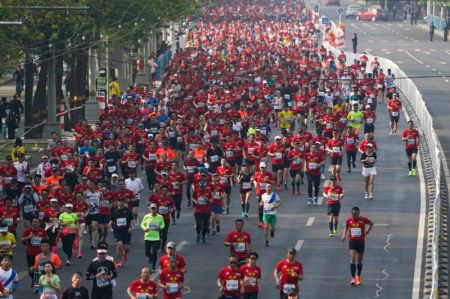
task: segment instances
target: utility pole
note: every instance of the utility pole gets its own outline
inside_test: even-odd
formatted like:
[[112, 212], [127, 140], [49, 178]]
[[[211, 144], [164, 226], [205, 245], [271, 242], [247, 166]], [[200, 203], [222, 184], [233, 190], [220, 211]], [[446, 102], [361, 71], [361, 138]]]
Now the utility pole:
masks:
[[51, 58], [49, 61], [50, 67], [49, 65], [48, 82], [48, 90], [47, 94], [48, 98], [48, 104], [47, 121], [44, 126], [44, 135], [49, 137], [51, 133], [54, 132], [60, 133], [60, 129], [59, 124], [56, 120], [56, 66], [55, 53], [55, 49], [54, 45], [50, 44], [49, 46], [51, 50]]

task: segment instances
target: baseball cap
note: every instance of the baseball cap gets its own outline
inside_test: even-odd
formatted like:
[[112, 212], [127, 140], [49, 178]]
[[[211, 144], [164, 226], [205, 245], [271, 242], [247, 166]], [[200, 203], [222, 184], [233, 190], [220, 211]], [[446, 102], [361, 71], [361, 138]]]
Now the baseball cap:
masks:
[[330, 181], [336, 181], [337, 180], [336, 176], [331, 176], [330, 179]]
[[97, 253], [107, 253], [107, 249], [97, 249]]
[[68, 203], [64, 206], [67, 208], [73, 208], [73, 205], [70, 203]]
[[267, 167], [266, 163], [264, 162], [260, 162], [259, 167]]
[[371, 143], [367, 143], [367, 145], [365, 146], [373, 148], [373, 144]]
[[25, 188], [30, 188], [31, 190], [32, 186], [33, 185], [28, 184], [23, 187]]
[[118, 177], [120, 176], [116, 173], [114, 173], [110, 176], [114, 177]]
[[44, 159], [48, 159], [48, 156], [46, 155], [44, 155], [40, 158]]
[[1, 225], [0, 228], [0, 232], [7, 232], [8, 230], [8, 226], [6, 225]]
[[161, 174], [162, 176], [166, 176], [169, 174], [165, 171], [162, 171]]
[[58, 202], [58, 199], [56, 198], [52, 198], [51, 197], [50, 202]]
[[297, 295], [298, 293], [296, 289], [294, 288], [292, 288], [288, 290], [287, 294], [290, 295]]
[[368, 109], [366, 108], [371, 108], [371, 106], [370, 105], [366, 105], [365, 108]]
[[288, 251], [288, 253], [292, 254], [296, 254], [297, 252], [295, 248], [289, 248]]
[[174, 242], [169, 242], [168, 244], [167, 242], [166, 248], [176, 248], [176, 246]]
[[275, 138], [275, 140], [280, 139], [281, 139], [281, 136], [275, 136], [274, 140]]
[[156, 209], [157, 208], [157, 204], [155, 203], [151, 203], [150, 205], [150, 209], [155, 208]]

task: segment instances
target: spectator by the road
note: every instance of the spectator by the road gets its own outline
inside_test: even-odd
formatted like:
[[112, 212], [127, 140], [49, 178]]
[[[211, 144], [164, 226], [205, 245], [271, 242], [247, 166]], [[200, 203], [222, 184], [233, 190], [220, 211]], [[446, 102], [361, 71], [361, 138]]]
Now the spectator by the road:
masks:
[[18, 127], [17, 119], [14, 114], [10, 113], [8, 113], [6, 117], [5, 123], [7, 127], [7, 133], [8, 139], [15, 139], [15, 136], [16, 130]]
[[13, 73], [13, 77], [16, 81], [16, 94], [20, 99], [21, 95], [21, 94], [24, 88], [24, 71], [21, 66], [20, 64], [17, 64], [15, 72]]
[[21, 115], [22, 114], [24, 113], [24, 108], [21, 102], [22, 101], [19, 101], [17, 96], [15, 95], [14, 95], [8, 106], [10, 110], [10, 112], [14, 114], [15, 115], [17, 119], [17, 123], [20, 123]]
[[71, 280], [72, 283], [71, 286], [64, 291], [61, 296], [61, 299], [89, 299], [89, 293], [87, 288], [83, 286], [82, 287], [83, 277], [81, 273], [77, 271], [73, 273]]
[[11, 156], [13, 161], [14, 162], [18, 160], [18, 154], [25, 154], [25, 147], [23, 146], [22, 139], [20, 138], [16, 138], [14, 146], [11, 152]]
[[116, 80], [117, 80], [116, 77], [112, 77], [109, 86], [109, 94], [110, 96], [114, 95], [119, 96], [121, 95], [120, 89], [120, 85], [119, 84]]
[[353, 53], [357, 54], [355, 53], [357, 53], [357, 49], [358, 41], [357, 35], [355, 32], [352, 39]]
[[2, 97], [1, 99], [0, 108], [0, 132], [2, 132], [3, 128], [3, 119], [7, 117], [7, 113], [8, 107], [7, 99], [6, 97]]
[[148, 58], [148, 62], [147, 62], [150, 69], [150, 85], [153, 85], [156, 79], [156, 70], [158, 66], [157, 62], [156, 64], [156, 59], [154, 55], [155, 54], [151, 54]]
[[436, 28], [434, 25], [434, 23], [432, 22], [429, 27], [429, 34], [431, 43], [433, 41], [434, 33], [434, 32]]
[[[446, 22], [444, 29], [444, 34], [443, 41], [447, 41], [448, 40], [448, 36], [450, 28], [450, 22], [448, 22], [450, 21]], [[1, 130], [1, 126], [0, 128]]]

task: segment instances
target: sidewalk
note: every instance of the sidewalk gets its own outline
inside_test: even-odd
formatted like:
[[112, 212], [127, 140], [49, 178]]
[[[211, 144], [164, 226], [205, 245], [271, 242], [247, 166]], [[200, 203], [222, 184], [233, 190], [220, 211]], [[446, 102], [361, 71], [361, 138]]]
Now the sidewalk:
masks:
[[0, 76], [0, 86], [6, 85], [7, 84], [13, 81], [14, 79], [13, 80], [13, 75], [8, 73], [4, 74], [1, 78]]
[[[426, 24], [418, 24], [417, 27], [421, 29], [423, 29], [423, 30], [428, 32], [429, 30], [429, 26]], [[435, 36], [438, 36], [442, 38], [444, 37], [444, 32], [442, 30], [436, 29], [435, 32]]]

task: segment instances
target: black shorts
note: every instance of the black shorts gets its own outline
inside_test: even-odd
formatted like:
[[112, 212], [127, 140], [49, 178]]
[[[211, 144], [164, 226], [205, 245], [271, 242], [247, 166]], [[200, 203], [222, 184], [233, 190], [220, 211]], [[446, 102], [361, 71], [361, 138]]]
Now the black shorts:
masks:
[[390, 118], [391, 122], [393, 122], [398, 123], [399, 121], [400, 116], [399, 115], [397, 116], [392, 116], [392, 114], [390, 114]]
[[236, 163], [236, 160], [231, 160], [227, 159], [227, 161], [231, 167], [234, 167]]
[[252, 188], [248, 189], [240, 189], [240, 194], [246, 194], [247, 192], [251, 192], [252, 190]]
[[369, 133], [373, 133], [375, 129], [375, 126], [372, 124], [365, 124], [364, 127], [364, 134]]
[[139, 207], [139, 202], [141, 201], [137, 200], [134, 200], [130, 202], [132, 208], [133, 207]]
[[224, 192], [227, 194], [231, 194], [231, 186], [225, 186], [224, 188]]
[[120, 242], [120, 241], [125, 245], [129, 245], [131, 241], [131, 234], [129, 234], [127, 230], [121, 230], [115, 229], [114, 231], [113, 229], [113, 234], [115, 242]]
[[185, 144], [184, 143], [182, 144], [178, 143], [177, 147], [177, 151], [178, 150], [185, 152], [186, 150]]
[[240, 166], [244, 165], [243, 164], [243, 156], [239, 156], [237, 157], [236, 158], [236, 163]]
[[301, 170], [299, 169], [295, 170], [290, 170], [290, 176], [291, 178], [295, 178], [296, 176], [301, 174]]
[[331, 131], [329, 132], [323, 132], [323, 136], [327, 137], [328, 139], [332, 139], [332, 132]]
[[406, 149], [406, 153], [408, 157], [412, 156], [412, 154], [416, 154], [418, 153], [418, 149], [416, 148], [408, 148], [410, 149]]
[[339, 204], [328, 204], [327, 211], [327, 215], [334, 216], [339, 216], [340, 208], [341, 210], [341, 205]]
[[98, 223], [99, 223], [100, 219], [100, 215], [99, 213], [97, 214], [89, 214], [87, 215], [85, 220], [86, 224], [87, 225], [91, 225], [94, 221]]
[[342, 157], [330, 157], [331, 159], [331, 165], [341, 165], [342, 163]]
[[255, 161], [253, 160], [251, 160], [245, 159], [245, 165], [247, 166], [251, 166], [255, 165]]
[[103, 215], [101, 213], [98, 220], [99, 224], [107, 224], [109, 223], [111, 219], [111, 215]]
[[286, 157], [284, 160], [284, 168], [289, 168], [290, 164], [290, 162]]
[[280, 170], [281, 171], [283, 171], [285, 167], [284, 164], [272, 164], [272, 172], [276, 173], [277, 172]]
[[365, 242], [363, 241], [354, 241], [350, 240], [349, 243], [349, 249], [351, 250], [355, 250], [357, 253], [362, 254], [364, 253], [365, 249]]
[[35, 256], [33, 255], [28, 255], [26, 256], [27, 260], [27, 265], [28, 267], [32, 267], [34, 264], [35, 260]]

